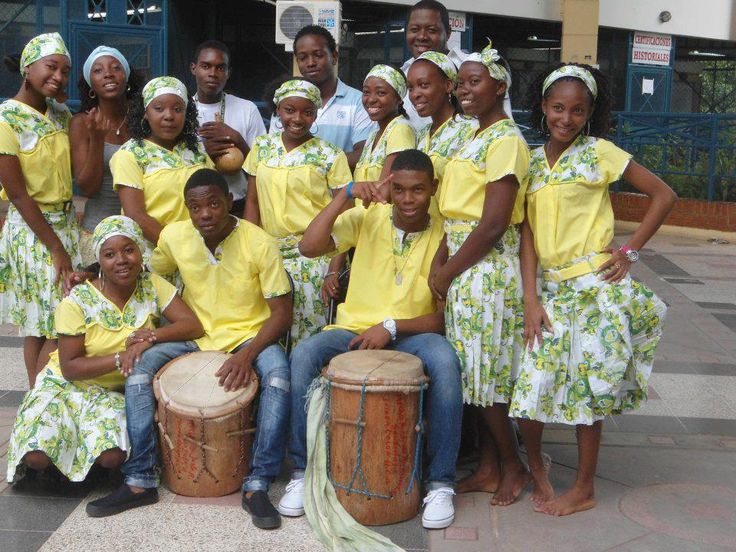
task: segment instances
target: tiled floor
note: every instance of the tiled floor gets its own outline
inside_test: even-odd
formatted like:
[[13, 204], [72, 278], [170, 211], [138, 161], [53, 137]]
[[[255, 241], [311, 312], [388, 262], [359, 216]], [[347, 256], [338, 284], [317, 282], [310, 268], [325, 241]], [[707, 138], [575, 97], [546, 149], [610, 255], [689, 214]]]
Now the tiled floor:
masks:
[[[660, 233], [651, 241], [635, 269], [635, 276], [646, 283], [671, 306], [650, 383], [650, 400], [640, 411], [606, 420], [596, 482], [597, 508], [567, 518], [553, 518], [532, 512], [527, 493], [514, 506], [503, 508], [490, 506], [490, 495], [478, 493], [456, 496], [456, 522], [444, 531], [424, 532], [418, 519], [378, 529], [404, 549], [460, 552], [537, 550], [594, 551], [707, 551], [736, 550], [736, 374], [736, 286], [732, 280], [736, 263], [736, 245], [715, 245], [703, 240]], [[162, 488], [160, 504], [106, 519], [88, 519], [82, 505], [111, 487], [98, 488], [88, 493], [83, 487], [72, 496], [51, 496], [36, 488], [17, 491], [0, 482], [0, 551], [84, 551], [322, 550], [304, 518], [286, 521], [279, 532], [256, 531], [242, 510], [238, 494], [216, 499], [198, 499], [176, 496]], [[0, 327], [0, 390], [0, 441], [0, 469], [4, 474], [7, 443], [14, 413], [27, 385], [22, 362], [21, 341], [11, 327]], [[556, 490], [568, 487], [574, 479], [577, 456], [574, 431], [564, 426], [550, 426], [545, 433], [545, 449], [553, 458], [551, 478]], [[272, 488], [272, 498], [279, 498], [287, 479], [285, 473]], [[626, 239], [624, 230], [616, 238]]]

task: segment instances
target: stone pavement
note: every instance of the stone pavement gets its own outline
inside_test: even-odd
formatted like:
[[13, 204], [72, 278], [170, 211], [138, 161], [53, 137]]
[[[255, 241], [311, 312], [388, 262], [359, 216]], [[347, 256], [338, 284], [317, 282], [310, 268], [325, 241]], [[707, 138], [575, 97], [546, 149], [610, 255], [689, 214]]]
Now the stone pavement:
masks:
[[[406, 550], [457, 551], [651, 551], [709, 551], [736, 550], [736, 284], [736, 236], [730, 236], [731, 244], [709, 243], [712, 233], [686, 230], [675, 234], [663, 231], [648, 244], [633, 272], [670, 305], [664, 337], [658, 350], [648, 403], [637, 413], [614, 417], [605, 423], [596, 484], [598, 506], [593, 510], [558, 519], [533, 512], [526, 491], [517, 503], [507, 508], [490, 506], [490, 495], [475, 493], [456, 497], [456, 522], [447, 530], [426, 532], [421, 528], [419, 519], [379, 529]], [[0, 551], [69, 550], [103, 551], [213, 550], [322, 550], [304, 519], [286, 520], [282, 529], [274, 532], [257, 531], [242, 510], [238, 494], [218, 499], [194, 499], [176, 496], [162, 488], [160, 504], [105, 519], [90, 519], [84, 512], [84, 503], [101, 495], [114, 484], [110, 482], [89, 492], [82, 488], [64, 496], [53, 496], [35, 489], [17, 490], [0, 483]], [[19, 340], [10, 327], [0, 327], [0, 390], [0, 471], [5, 472], [5, 451], [14, 413], [26, 387]], [[545, 450], [553, 457], [551, 480], [556, 489], [563, 489], [573, 482], [577, 463], [574, 430], [553, 425], [545, 432]], [[287, 480], [286, 474], [275, 485], [271, 495], [277, 500]], [[620, 224], [616, 240], [625, 240], [631, 228]]]

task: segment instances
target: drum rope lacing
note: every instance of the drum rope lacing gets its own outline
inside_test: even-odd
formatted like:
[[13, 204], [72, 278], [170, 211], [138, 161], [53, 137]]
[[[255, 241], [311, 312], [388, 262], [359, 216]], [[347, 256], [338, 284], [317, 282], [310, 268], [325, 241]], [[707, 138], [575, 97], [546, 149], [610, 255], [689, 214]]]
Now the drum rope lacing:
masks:
[[[357, 441], [356, 464], [350, 480], [347, 485], [339, 483], [333, 479], [331, 470], [330, 437], [329, 426], [325, 432], [326, 448], [327, 474], [332, 485], [347, 492], [347, 494], [356, 493], [372, 498], [392, 499], [392, 496], [375, 493], [370, 491], [362, 468], [362, 453], [364, 420], [365, 399], [367, 389], [368, 375], [362, 382], [360, 399], [359, 416], [356, 425], [358, 434]], [[417, 435], [412, 472], [406, 490], [407, 496], [411, 493], [415, 479], [418, 481], [421, 476], [421, 461], [422, 439], [424, 434], [423, 413], [425, 385], [420, 385], [420, 390], [418, 419], [414, 429]], [[325, 420], [330, 421], [330, 411], [332, 379], [329, 375], [326, 380], [326, 387], [327, 395], [325, 415]], [[360, 475], [362, 489], [353, 488], [357, 475]]]

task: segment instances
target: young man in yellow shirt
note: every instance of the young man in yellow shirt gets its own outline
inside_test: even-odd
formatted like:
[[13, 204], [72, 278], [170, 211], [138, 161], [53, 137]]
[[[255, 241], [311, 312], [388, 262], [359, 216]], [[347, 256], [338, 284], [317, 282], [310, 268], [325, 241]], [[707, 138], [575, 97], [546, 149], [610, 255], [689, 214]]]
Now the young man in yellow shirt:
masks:
[[394, 349], [419, 356], [431, 381], [429, 389], [428, 438], [429, 465], [423, 524], [425, 528], [444, 528], [455, 519], [452, 501], [456, 459], [460, 440], [462, 409], [462, 396], [459, 359], [445, 338], [442, 305], [437, 304], [427, 284], [431, 263], [444, 235], [442, 220], [429, 215], [430, 200], [437, 188], [431, 159], [419, 150], [405, 150], [395, 158], [389, 185], [392, 204], [372, 204], [367, 209], [359, 206], [340, 214], [345, 205], [357, 199], [372, 199], [374, 183], [351, 183], [340, 190], [332, 201], [309, 225], [300, 244], [301, 253], [311, 257], [356, 247], [346, 301], [338, 307], [336, 324], [301, 342], [291, 354], [291, 421], [290, 452], [295, 471], [278, 508], [284, 516], [303, 515], [304, 473], [306, 466], [306, 427], [305, 396], [312, 381], [332, 358], [351, 349]]
[[256, 434], [252, 451], [251, 470], [243, 485], [243, 505], [257, 527], [267, 529], [280, 527], [280, 516], [268, 499], [267, 491], [270, 483], [279, 473], [284, 454], [289, 412], [290, 389], [288, 360], [278, 340], [290, 328], [292, 308], [291, 289], [275, 240], [258, 227], [229, 214], [233, 197], [223, 176], [211, 169], [201, 169], [190, 177], [184, 188], [184, 199], [191, 219], [167, 225], [163, 230], [150, 262], [151, 270], [163, 275], [179, 271], [184, 285], [183, 299], [201, 321], [206, 335], [195, 341], [158, 344], [145, 351], [126, 381], [126, 412], [132, 453], [123, 468], [126, 483], [110, 495], [90, 503], [86, 510], [91, 516], [102, 517], [157, 501], [157, 480], [155, 469], [157, 461], [154, 419], [155, 401], [152, 388], [152, 378], [168, 361], [196, 350], [213, 350], [233, 353], [216, 374], [226, 391], [244, 387], [257, 374], [261, 388]]

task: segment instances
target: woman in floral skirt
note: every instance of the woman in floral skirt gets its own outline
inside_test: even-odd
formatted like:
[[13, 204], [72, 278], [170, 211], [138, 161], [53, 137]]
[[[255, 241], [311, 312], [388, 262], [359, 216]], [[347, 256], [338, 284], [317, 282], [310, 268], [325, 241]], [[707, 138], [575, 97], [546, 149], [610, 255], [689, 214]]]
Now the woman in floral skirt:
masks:
[[[645, 399], [655, 348], [660, 338], [666, 307], [652, 291], [629, 276], [630, 265], [638, 260], [638, 252], [661, 225], [676, 200], [674, 192], [656, 176], [631, 160], [631, 156], [604, 138], [609, 132], [610, 98], [607, 82], [599, 71], [589, 66], [565, 64], [541, 76], [533, 88], [532, 122], [548, 136], [546, 143], [532, 152], [526, 199], [526, 218], [523, 225], [521, 262], [524, 287], [525, 339], [528, 346], [522, 361], [509, 415], [518, 418], [536, 487], [532, 496], [536, 510], [552, 515], [566, 515], [595, 507], [593, 484], [604, 416], [638, 408]], [[572, 488], [556, 499], [542, 461], [541, 440], [544, 423], [575, 424], [578, 442], [578, 473]], [[613, 248], [614, 220], [608, 186], [622, 177], [652, 200], [639, 228], [620, 248]], [[541, 298], [537, 293], [537, 265], [542, 265]]]
[[24, 48], [19, 61], [23, 82], [17, 94], [0, 105], [0, 172], [2, 183], [1, 199], [10, 201], [7, 217], [0, 236], [0, 323], [11, 323], [19, 327], [24, 340], [24, 358], [30, 386], [55, 346], [54, 311], [62, 296], [62, 285], [66, 277], [82, 263], [78, 250], [79, 230], [72, 203], [72, 182], [68, 131], [71, 114], [64, 104], [70, 67], [70, 56], [62, 38], [57, 32], [36, 36]]
[[243, 166], [249, 180], [245, 214], [246, 220], [258, 225], [278, 240], [286, 269], [292, 278], [294, 313], [290, 337], [292, 347], [305, 338], [318, 333], [327, 322], [328, 309], [320, 294], [329, 263], [328, 257], [306, 258], [299, 253], [298, 244], [306, 228], [312, 220], [331, 200], [334, 191], [348, 184], [353, 178], [344, 152], [335, 146], [311, 134], [310, 130], [321, 106], [320, 92], [316, 86], [302, 79], [293, 79], [287, 81], [278, 88], [273, 98], [283, 131], [258, 137]]
[[[9, 444], [7, 481], [12, 482], [27, 468], [59, 472], [71, 481], [82, 481], [95, 463], [106, 468], [117, 467], [125, 461], [128, 444], [125, 420], [125, 401], [121, 392], [135, 360], [154, 343], [193, 339], [203, 334], [202, 326], [171, 285], [160, 277], [142, 270], [142, 260], [146, 242], [138, 225], [129, 218], [117, 215], [102, 220], [93, 232], [92, 247], [100, 265], [99, 277], [76, 286], [57, 308], [55, 321], [59, 339], [59, 349], [51, 353], [49, 363], [37, 378], [35, 387], [27, 393], [18, 410]], [[141, 342], [127, 343], [128, 338], [136, 335], [145, 339]], [[170, 323], [162, 327], [157, 327], [165, 316]]]

